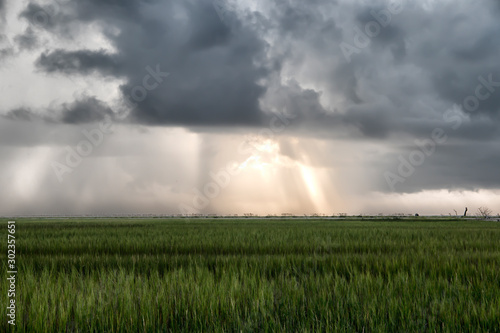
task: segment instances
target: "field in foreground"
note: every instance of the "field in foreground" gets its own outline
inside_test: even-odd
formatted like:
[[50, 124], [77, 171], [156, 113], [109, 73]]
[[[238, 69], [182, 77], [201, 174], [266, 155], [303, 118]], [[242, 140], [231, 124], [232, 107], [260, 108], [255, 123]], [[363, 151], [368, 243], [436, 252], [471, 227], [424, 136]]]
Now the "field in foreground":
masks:
[[[18, 269], [16, 332], [161, 332], [166, 331], [202, 332], [305, 331], [313, 332], [330, 331], [362, 332], [467, 331], [500, 332], [500, 222], [437, 220], [371, 221], [299, 220], [259, 220], [91, 219], [49, 220], [23, 219], [16, 222], [16, 244]], [[2, 268], [1, 279], [6, 280], [6, 260], [7, 220], [1, 220]], [[2, 330], [8, 329], [5, 307], [7, 303], [7, 284], [2, 282], [0, 292]]]

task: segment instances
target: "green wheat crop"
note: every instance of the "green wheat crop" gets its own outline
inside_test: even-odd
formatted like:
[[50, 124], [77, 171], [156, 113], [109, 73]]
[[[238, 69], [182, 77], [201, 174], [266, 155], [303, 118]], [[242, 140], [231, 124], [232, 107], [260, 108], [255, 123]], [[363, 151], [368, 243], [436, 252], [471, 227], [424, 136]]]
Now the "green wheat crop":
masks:
[[[19, 219], [16, 223], [16, 245], [18, 270], [16, 290], [16, 325], [14, 329], [7, 324], [6, 310], [0, 312], [0, 330], [22, 332], [345, 332], [500, 332], [500, 222], [420, 219], [396, 221], [252, 219], [90, 219]], [[1, 279], [6, 282], [7, 220], [2, 220], [0, 226], [2, 268]], [[1, 282], [0, 302], [5, 310], [7, 302], [7, 283]]]

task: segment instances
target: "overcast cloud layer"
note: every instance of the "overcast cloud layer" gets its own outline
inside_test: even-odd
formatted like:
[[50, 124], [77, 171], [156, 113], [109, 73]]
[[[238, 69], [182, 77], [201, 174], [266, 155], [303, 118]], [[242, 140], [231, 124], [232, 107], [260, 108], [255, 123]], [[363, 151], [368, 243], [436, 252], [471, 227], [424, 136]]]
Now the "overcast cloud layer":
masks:
[[[500, 3], [494, 0], [477, 2], [438, 0], [416, 1], [281, 0], [273, 1], [171, 0], [7, 1], [0, 1], [0, 62], [2, 99], [0, 103], [0, 168], [2, 179], [0, 214], [147, 212], [179, 213], [179, 204], [194, 207], [198, 189], [203, 193], [215, 174], [232, 162], [241, 172], [207, 202], [197, 201], [199, 212], [320, 212], [393, 213], [402, 210], [447, 214], [456, 204], [461, 209], [469, 200], [488, 203], [495, 212], [499, 207], [500, 175]], [[115, 130], [103, 134], [103, 140], [70, 172], [54, 171], [54, 161], [67, 166], [67, 146], [74, 147], [103, 121], [112, 121]], [[424, 201], [427, 193], [443, 193], [443, 210]], [[392, 207], [408, 195], [420, 195], [411, 207]], [[463, 192], [481, 194], [479, 200], [462, 197]]]

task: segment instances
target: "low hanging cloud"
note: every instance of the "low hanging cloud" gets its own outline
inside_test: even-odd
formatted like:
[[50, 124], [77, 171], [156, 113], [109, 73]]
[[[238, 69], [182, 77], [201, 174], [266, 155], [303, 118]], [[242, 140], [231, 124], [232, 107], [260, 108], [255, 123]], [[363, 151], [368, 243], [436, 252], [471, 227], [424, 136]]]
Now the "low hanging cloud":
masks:
[[86, 96], [71, 103], [62, 103], [59, 107], [47, 110], [35, 111], [28, 108], [20, 108], [12, 110], [5, 114], [4, 118], [17, 121], [42, 121], [50, 123], [55, 123], [62, 122], [66, 124], [77, 124], [96, 123], [102, 121], [107, 118], [114, 118], [115, 114], [112, 109], [103, 102], [93, 97]]

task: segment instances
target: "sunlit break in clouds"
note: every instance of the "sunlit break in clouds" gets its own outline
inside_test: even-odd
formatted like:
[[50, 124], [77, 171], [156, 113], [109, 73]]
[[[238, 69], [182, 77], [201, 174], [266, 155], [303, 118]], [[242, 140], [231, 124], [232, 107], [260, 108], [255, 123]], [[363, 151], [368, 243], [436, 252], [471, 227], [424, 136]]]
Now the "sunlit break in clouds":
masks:
[[500, 4], [496, 1], [419, 1], [401, 0], [379, 1], [305, 1], [159, 0], [151, 1], [65, 0], [24, 1], [0, 0], [0, 93], [0, 215], [75, 214], [313, 214], [449, 214], [488, 205], [496, 215], [500, 212]]

